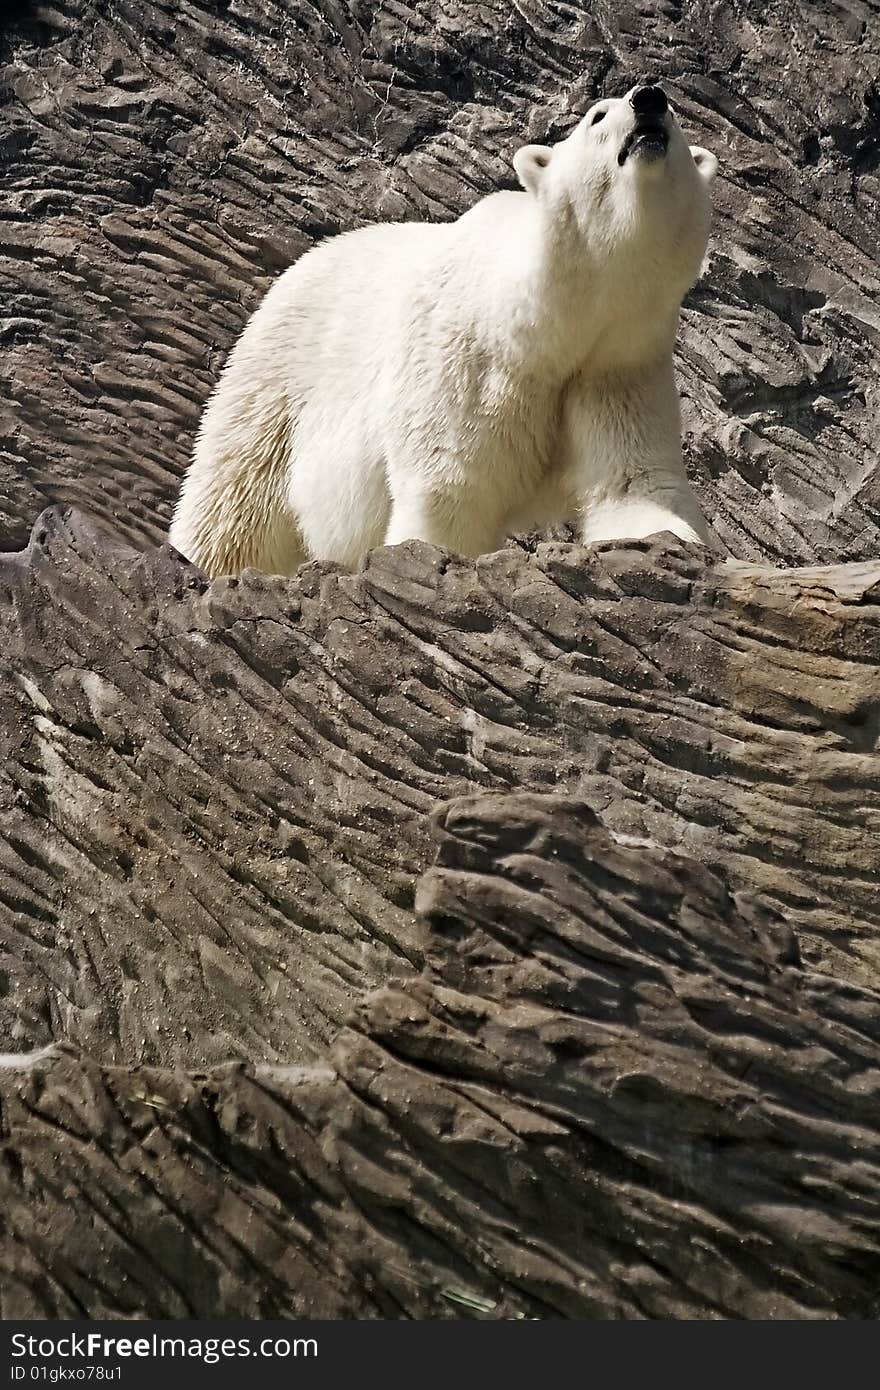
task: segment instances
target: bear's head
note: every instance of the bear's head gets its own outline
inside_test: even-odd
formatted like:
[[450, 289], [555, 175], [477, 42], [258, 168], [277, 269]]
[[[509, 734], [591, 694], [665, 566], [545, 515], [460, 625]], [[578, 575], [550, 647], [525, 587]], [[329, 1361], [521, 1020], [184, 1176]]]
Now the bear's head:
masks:
[[716, 157], [701, 147], [688, 145], [662, 88], [655, 80], [643, 79], [622, 97], [599, 100], [565, 139], [555, 146], [527, 145], [517, 152], [513, 165], [522, 187], [541, 204], [558, 227], [573, 227], [577, 238], [594, 259], [605, 262], [618, 255], [625, 263], [633, 252], [668, 271], [683, 293], [698, 278], [707, 247], [711, 210], [711, 188], [717, 168]]

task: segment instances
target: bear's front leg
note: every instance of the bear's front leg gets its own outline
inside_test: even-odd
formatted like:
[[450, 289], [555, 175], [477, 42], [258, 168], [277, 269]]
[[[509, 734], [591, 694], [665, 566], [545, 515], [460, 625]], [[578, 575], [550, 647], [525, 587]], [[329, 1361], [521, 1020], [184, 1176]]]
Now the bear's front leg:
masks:
[[463, 555], [476, 556], [499, 548], [503, 541], [503, 528], [497, 516], [497, 508], [471, 490], [440, 491], [430, 492], [404, 481], [398, 483], [385, 540], [389, 546], [411, 539], [422, 540]]
[[639, 539], [667, 530], [684, 541], [712, 546], [713, 539], [695, 499], [670, 480], [668, 503], [656, 498], [623, 497], [618, 499], [609, 497], [585, 507], [582, 517], [581, 536], [585, 544], [620, 539]]
[[686, 476], [681, 450], [679, 402], [671, 360], [633, 371], [611, 373], [596, 379], [579, 378], [570, 386], [563, 413], [563, 453], [569, 486], [578, 499], [582, 538], [585, 543], [622, 539], [639, 539], [666, 529], [686, 541], [717, 546]]

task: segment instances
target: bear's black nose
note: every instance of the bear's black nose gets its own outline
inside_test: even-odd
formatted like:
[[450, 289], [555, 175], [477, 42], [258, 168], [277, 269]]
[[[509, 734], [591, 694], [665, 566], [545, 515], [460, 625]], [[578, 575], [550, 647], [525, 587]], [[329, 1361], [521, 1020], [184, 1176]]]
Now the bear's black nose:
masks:
[[642, 83], [634, 89], [630, 98], [630, 102], [637, 117], [658, 118], [667, 112], [668, 104], [666, 96], [662, 89], [652, 79], [644, 79]]

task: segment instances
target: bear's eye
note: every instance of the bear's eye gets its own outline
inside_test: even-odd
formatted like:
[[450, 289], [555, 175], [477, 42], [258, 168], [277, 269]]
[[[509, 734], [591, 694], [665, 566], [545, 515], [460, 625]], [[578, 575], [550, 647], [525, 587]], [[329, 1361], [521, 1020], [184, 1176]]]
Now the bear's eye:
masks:
[[606, 110], [603, 109], [595, 112], [590, 121], [590, 127], [594, 126], [603, 120], [606, 114]]

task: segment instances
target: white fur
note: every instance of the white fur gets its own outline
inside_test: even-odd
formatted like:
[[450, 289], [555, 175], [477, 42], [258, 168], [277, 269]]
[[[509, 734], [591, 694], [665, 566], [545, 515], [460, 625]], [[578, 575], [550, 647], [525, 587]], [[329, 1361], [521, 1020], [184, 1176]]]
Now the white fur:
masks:
[[664, 118], [670, 141], [665, 157], [631, 153], [622, 165], [617, 158], [635, 119], [628, 98], [600, 101], [561, 144], [520, 149], [513, 163], [525, 191], [489, 195], [451, 225], [379, 224], [322, 243], [281, 276], [246, 326], [204, 415], [169, 537], [177, 549], [212, 575], [251, 567], [290, 574], [308, 556], [354, 565], [374, 546], [416, 537], [471, 555], [492, 550], [516, 527], [577, 518], [586, 541], [641, 536], [665, 528], [690, 541], [710, 537], [684, 473], [672, 352], [682, 298], [699, 275], [708, 239], [714, 156], [688, 146], [671, 112]]

